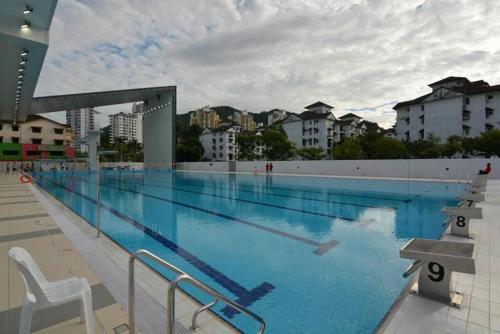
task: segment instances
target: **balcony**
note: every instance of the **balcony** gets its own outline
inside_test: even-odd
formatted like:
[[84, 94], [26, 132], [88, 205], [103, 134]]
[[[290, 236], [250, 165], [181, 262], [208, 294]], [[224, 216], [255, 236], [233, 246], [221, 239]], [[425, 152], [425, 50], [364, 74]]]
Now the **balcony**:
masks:
[[464, 121], [468, 121], [470, 120], [470, 116], [471, 112], [469, 110], [463, 109], [462, 114], [462, 120]]
[[487, 118], [491, 117], [494, 113], [494, 109], [489, 107], [486, 107], [485, 110], [485, 117]]

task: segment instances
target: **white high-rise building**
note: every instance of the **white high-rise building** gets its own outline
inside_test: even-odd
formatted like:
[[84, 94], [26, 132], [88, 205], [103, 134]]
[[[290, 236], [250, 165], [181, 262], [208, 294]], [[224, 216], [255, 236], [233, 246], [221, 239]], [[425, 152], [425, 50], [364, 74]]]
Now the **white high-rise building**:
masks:
[[92, 108], [82, 108], [80, 109], [74, 109], [66, 111], [66, 123], [71, 127], [73, 135], [74, 145], [75, 150], [79, 152], [88, 152], [88, 147], [85, 143], [89, 131], [96, 130], [100, 130], [100, 113]]
[[136, 104], [135, 102], [132, 108], [132, 113], [126, 113], [122, 112], [109, 116], [110, 132], [110, 142], [114, 143], [116, 139], [120, 137], [125, 139], [127, 141], [137, 140], [137, 142], [142, 143], [143, 141], [143, 116], [142, 112], [143, 108], [143, 104]]
[[136, 137], [137, 141], [142, 144], [143, 142], [144, 132], [143, 121], [144, 103], [134, 103], [132, 107], [132, 113], [136, 115], [137, 119], [137, 125], [136, 123], [137, 128], [137, 132]]
[[430, 84], [431, 92], [415, 99], [398, 103], [394, 108], [397, 112], [397, 117], [395, 129], [398, 139], [413, 141], [426, 139], [432, 134], [440, 137], [441, 141], [446, 141], [448, 137], [455, 135], [467, 137], [476, 137], [487, 130], [500, 127], [500, 85], [490, 86], [487, 82], [480, 80], [471, 82], [466, 77], [449, 77]]

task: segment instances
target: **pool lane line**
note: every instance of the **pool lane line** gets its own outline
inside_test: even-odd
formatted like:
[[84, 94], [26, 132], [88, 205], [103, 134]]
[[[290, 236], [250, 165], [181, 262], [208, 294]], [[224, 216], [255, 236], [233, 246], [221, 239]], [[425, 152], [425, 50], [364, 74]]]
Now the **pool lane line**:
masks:
[[[334, 193], [328, 192], [326, 193], [318, 191], [308, 190], [300, 190], [292, 188], [288, 188], [278, 187], [277, 187], [272, 186], [267, 188], [273, 189], [289, 191], [297, 191], [313, 193], [342, 196], [358, 198], [369, 198], [382, 200], [402, 202], [407, 203], [412, 201], [412, 199], [399, 199], [382, 197], [367, 195], [369, 196], [362, 196], [350, 194], [338, 193]], [[147, 175], [142, 173], [140, 174], [132, 174], [129, 173], [124, 175], [131, 175], [135, 177], [135, 175]], [[238, 186], [251, 186], [251, 184], [241, 184]], [[120, 176], [119, 174], [112, 174], [110, 175], [115, 175]], [[106, 173], [103, 174], [106, 175]]]
[[[159, 187], [163, 189], [167, 188], [184, 192], [190, 193], [207, 196], [215, 198], [220, 198], [229, 199], [241, 202], [281, 209], [286, 210], [318, 216], [335, 219], [341, 219], [349, 221], [355, 221], [355, 219], [346, 217], [317, 212], [307, 210], [291, 208], [277, 205], [273, 204], [269, 204], [257, 201], [248, 200], [231, 197], [223, 196], [225, 195], [210, 194], [188, 190], [167, 186], [163, 187]], [[68, 178], [84, 182], [96, 184], [94, 181], [87, 180], [80, 178], [72, 177], [68, 177]], [[128, 188], [121, 188], [121, 190], [128, 191]], [[144, 186], [142, 187], [147, 187], [147, 185], [138, 184]], [[107, 184], [110, 188], [113, 185]], [[146, 195], [146, 193], [140, 192], [141, 194]], [[101, 183], [101, 185], [105, 185], [105, 183]]]
[[[201, 208], [188, 204], [171, 200], [161, 197], [134, 190], [121, 188], [105, 184], [101, 184], [101, 186], [109, 188], [137, 194], [147, 197], [181, 206], [213, 215], [245, 225], [271, 233], [307, 244], [318, 248], [312, 252], [316, 255], [323, 255], [330, 250], [337, 246], [341, 242], [336, 240], [332, 240], [322, 243], [286, 232], [262, 225], [254, 223], [235, 217], [211, 210]], [[356, 221], [352, 219], [345, 219], [351, 221]], [[85, 182], [87, 181], [83, 180], [81, 181]]]
[[[265, 192], [259, 192], [248, 190], [238, 189], [238, 191], [255, 194], [262, 194], [277, 197], [289, 198], [300, 199], [309, 201], [314, 202], [320, 202], [332, 204], [337, 204], [354, 206], [361, 207], [372, 208], [389, 209], [396, 210], [396, 207], [386, 206], [379, 206], [363, 204], [357, 204], [345, 202], [324, 200], [322, 199], [313, 199], [305, 197], [297, 196], [293, 196], [281, 194], [276, 194]], [[149, 184], [142, 182], [141, 184], [145, 186], [160, 188], [168, 187], [168, 188], [182, 191], [186, 191], [195, 192], [195, 190], [186, 190], [181, 188], [177, 188], [170, 186], [165, 186]], [[185, 183], [176, 182], [176, 184], [179, 183], [182, 185], [193, 186], [201, 186], [191, 183]], [[215, 195], [201, 192], [197, 192], [196, 193], [200, 194], [209, 195]], [[111, 179], [112, 177], [104, 175], [104, 179], [105, 178]], [[231, 199], [240, 200], [239, 198], [226, 197]], [[159, 182], [164, 182], [163, 180], [159, 180]], [[116, 178], [112, 178], [112, 179], [117, 180]], [[222, 196], [221, 194], [217, 196]]]
[[[264, 282], [255, 288], [248, 290], [230, 278], [208, 264], [204, 262], [193, 254], [163, 236], [159, 233], [152, 230], [131, 217], [128, 216], [113, 208], [106, 205], [101, 202], [100, 207], [106, 210], [154, 239], [198, 269], [227, 290], [239, 298], [235, 301], [246, 308], [260, 299], [273, 290], [275, 286], [268, 282]], [[46, 180], [60, 188], [95, 204], [96, 202], [93, 198], [66, 187], [65, 186], [46, 177], [42, 177], [42, 180]], [[230, 307], [226, 307], [222, 311], [229, 319], [239, 312]]]

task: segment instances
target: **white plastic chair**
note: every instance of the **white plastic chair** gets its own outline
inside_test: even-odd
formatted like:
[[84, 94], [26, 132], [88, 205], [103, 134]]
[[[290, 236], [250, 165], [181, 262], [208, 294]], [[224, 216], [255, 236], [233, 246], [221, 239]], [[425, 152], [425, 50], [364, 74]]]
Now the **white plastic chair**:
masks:
[[31, 256], [25, 249], [18, 247], [14, 247], [9, 250], [8, 255], [15, 263], [25, 283], [26, 291], [20, 319], [19, 334], [26, 334], [30, 333], [31, 323], [33, 313], [37, 310], [67, 303], [72, 301], [79, 300], [81, 304], [80, 311], [81, 321], [85, 321], [88, 334], [94, 334], [94, 316], [92, 306], [92, 299], [91, 290], [86, 279], [74, 277], [54, 282], [47, 281], [41, 270]]

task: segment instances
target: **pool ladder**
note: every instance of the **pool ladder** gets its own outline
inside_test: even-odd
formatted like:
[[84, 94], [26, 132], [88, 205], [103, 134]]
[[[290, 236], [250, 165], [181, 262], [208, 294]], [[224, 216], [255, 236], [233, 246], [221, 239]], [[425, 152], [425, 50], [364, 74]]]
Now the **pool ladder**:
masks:
[[221, 301], [258, 322], [259, 326], [258, 334], [263, 334], [266, 326], [264, 320], [259, 316], [233, 301], [225, 297], [213, 289], [201, 282], [193, 278], [175, 266], [165, 261], [149, 251], [141, 249], [132, 254], [129, 259], [129, 298], [128, 302], [129, 318], [129, 334], [135, 334], [135, 317], [134, 313], [135, 295], [135, 281], [134, 264], [136, 259], [141, 256], [147, 257], [171, 271], [177, 275], [175, 279], [170, 283], [167, 294], [167, 334], [175, 334], [175, 292], [178, 285], [182, 282], [186, 282], [212, 296], [215, 300], [207, 304], [200, 307], [193, 313], [191, 330], [198, 330], [197, 322], [197, 318], [202, 312], [211, 308], [219, 301]]

